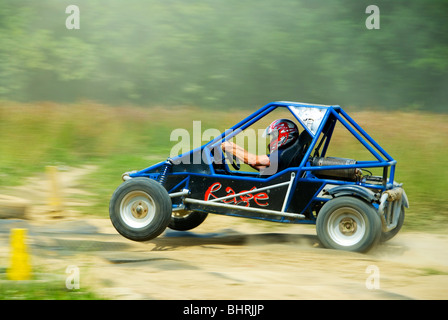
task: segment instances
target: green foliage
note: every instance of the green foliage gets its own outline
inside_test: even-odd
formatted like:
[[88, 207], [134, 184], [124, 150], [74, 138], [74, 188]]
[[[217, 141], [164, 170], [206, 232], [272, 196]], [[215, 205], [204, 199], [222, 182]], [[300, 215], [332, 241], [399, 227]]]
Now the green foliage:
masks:
[[[132, 0], [67, 1], [53, 0], [5, 0], [0, 3], [0, 99], [27, 101], [48, 101], [73, 102], [85, 99], [111, 104], [170, 105], [195, 105], [214, 108], [224, 106], [251, 107], [275, 100], [299, 100], [319, 103], [376, 107], [412, 107], [446, 112], [448, 73], [448, 33], [445, 14], [448, 8], [448, 0], [421, 1], [417, 0], [375, 1], [380, 10], [380, 30], [367, 30], [365, 9], [371, 1], [335, 0], [321, 2], [306, 0], [285, 0], [281, 2], [269, 0], [226, 1]], [[80, 30], [65, 29], [66, 6], [76, 4], [80, 9]]]
[[65, 286], [65, 279], [55, 280], [36, 279], [23, 281], [6, 281], [4, 275], [0, 274], [0, 300], [105, 300], [105, 298], [89, 290], [84, 289], [68, 290]]

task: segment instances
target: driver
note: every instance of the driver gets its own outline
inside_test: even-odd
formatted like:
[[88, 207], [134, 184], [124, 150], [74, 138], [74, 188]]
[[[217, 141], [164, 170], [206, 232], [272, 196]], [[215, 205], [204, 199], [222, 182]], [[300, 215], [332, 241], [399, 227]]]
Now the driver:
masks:
[[281, 156], [283, 152], [294, 144], [299, 139], [299, 131], [296, 125], [293, 121], [286, 119], [277, 119], [270, 124], [266, 129], [263, 136], [270, 136], [270, 142], [268, 145], [270, 155], [256, 155], [249, 152], [235, 143], [227, 141], [221, 145], [222, 150], [230, 153], [252, 167], [260, 171], [269, 167], [273, 164], [277, 164], [276, 173], [287, 168], [291, 162], [291, 160]]

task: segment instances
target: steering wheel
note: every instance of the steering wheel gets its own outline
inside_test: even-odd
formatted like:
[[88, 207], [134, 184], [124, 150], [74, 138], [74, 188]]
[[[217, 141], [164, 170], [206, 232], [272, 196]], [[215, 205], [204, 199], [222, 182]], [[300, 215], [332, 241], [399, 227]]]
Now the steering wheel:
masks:
[[232, 161], [233, 159], [232, 163], [232, 167], [236, 170], [240, 170], [240, 163], [238, 158], [234, 155], [231, 157], [233, 158]]
[[227, 159], [232, 159], [232, 167], [236, 170], [240, 170], [240, 164], [239, 160], [236, 156], [231, 153], [226, 151], [225, 154]]

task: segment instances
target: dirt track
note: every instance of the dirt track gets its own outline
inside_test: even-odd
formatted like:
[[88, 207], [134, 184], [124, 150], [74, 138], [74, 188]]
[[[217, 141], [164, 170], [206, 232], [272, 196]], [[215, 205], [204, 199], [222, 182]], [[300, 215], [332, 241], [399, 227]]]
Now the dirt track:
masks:
[[[14, 227], [24, 227], [28, 229], [33, 266], [37, 270], [59, 274], [65, 283], [65, 268], [70, 265], [78, 266], [81, 272], [80, 285], [113, 299], [448, 299], [448, 235], [401, 232], [397, 237], [366, 254], [351, 253], [324, 249], [319, 245], [313, 226], [279, 224], [212, 215], [199, 227], [189, 232], [177, 232], [169, 230], [157, 239], [144, 243], [133, 242], [120, 236], [107, 219], [87, 219], [72, 213], [66, 218], [53, 218], [35, 211], [31, 220], [0, 219], [0, 267], [4, 267], [8, 260], [8, 242], [9, 230]], [[368, 289], [369, 285], [378, 284], [379, 288]]]
[[[127, 240], [116, 233], [107, 219], [76, 219], [49, 224], [14, 220], [2, 220], [0, 224], [0, 261], [7, 261], [8, 230], [12, 227], [26, 227], [29, 231], [29, 242], [35, 268], [64, 276], [65, 268], [70, 265], [77, 265], [81, 271], [80, 285], [87, 287], [110, 298], [127, 299], [448, 299], [448, 259], [446, 251], [448, 237], [428, 234], [403, 233], [367, 254], [350, 253], [324, 249], [319, 246], [314, 230], [311, 226], [280, 226], [267, 223], [253, 223], [242, 219], [216, 216], [210, 216], [203, 224], [192, 232], [167, 231], [164, 235], [150, 242], [138, 243]], [[366, 283], [373, 284], [372, 275], [372, 265], [379, 273], [379, 289], [368, 289]]]

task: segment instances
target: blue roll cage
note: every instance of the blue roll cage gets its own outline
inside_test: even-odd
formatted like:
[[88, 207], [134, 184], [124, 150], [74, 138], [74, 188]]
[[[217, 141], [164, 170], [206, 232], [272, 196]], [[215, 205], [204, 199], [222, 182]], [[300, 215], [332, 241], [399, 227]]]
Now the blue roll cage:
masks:
[[[297, 178], [294, 182], [293, 189], [296, 185], [298, 180], [307, 181], [322, 181], [322, 186], [311, 200], [329, 201], [328, 198], [318, 198], [318, 195], [326, 184], [339, 185], [357, 185], [371, 189], [375, 189], [381, 192], [394, 187], [395, 166], [397, 162], [338, 105], [332, 105], [328, 106], [286, 101], [279, 101], [269, 103], [224, 132], [219, 136], [198, 148], [189, 151], [171, 159], [174, 163], [183, 157], [199, 152], [205, 155], [211, 174], [192, 172], [177, 172], [165, 173], [171, 175], [187, 175], [187, 177], [167, 192], [171, 194], [182, 188], [188, 188], [191, 175], [205, 176], [213, 176], [217, 178], [228, 178], [230, 176], [215, 172], [211, 150], [247, 128], [277, 108], [286, 108], [303, 127], [310, 133], [313, 138], [300, 164], [295, 167], [290, 167], [269, 177], [260, 177], [257, 173], [245, 172], [243, 176], [239, 173], [232, 175], [232, 180], [241, 180], [268, 183], [272, 180], [288, 172], [294, 173]], [[359, 161], [355, 164], [323, 166], [311, 166], [309, 159], [330, 117], [335, 117], [377, 160]], [[312, 171], [324, 170], [347, 169], [350, 168], [383, 168], [383, 184], [370, 184], [366, 182], [357, 182], [318, 178], [311, 174], [306, 174]], [[293, 108], [302, 108], [300, 107], [320, 109], [323, 114], [320, 124], [316, 131], [312, 132], [304, 122], [293, 112]], [[161, 162], [142, 170], [127, 173], [130, 178], [141, 177], [148, 177], [159, 181], [161, 175], [165, 174], [162, 169], [165, 162]], [[334, 127], [324, 134], [326, 138], [321, 154], [324, 158], [330, 142]], [[288, 207], [292, 197], [292, 192], [286, 200], [286, 207]], [[205, 147], [209, 151], [202, 153]]]

